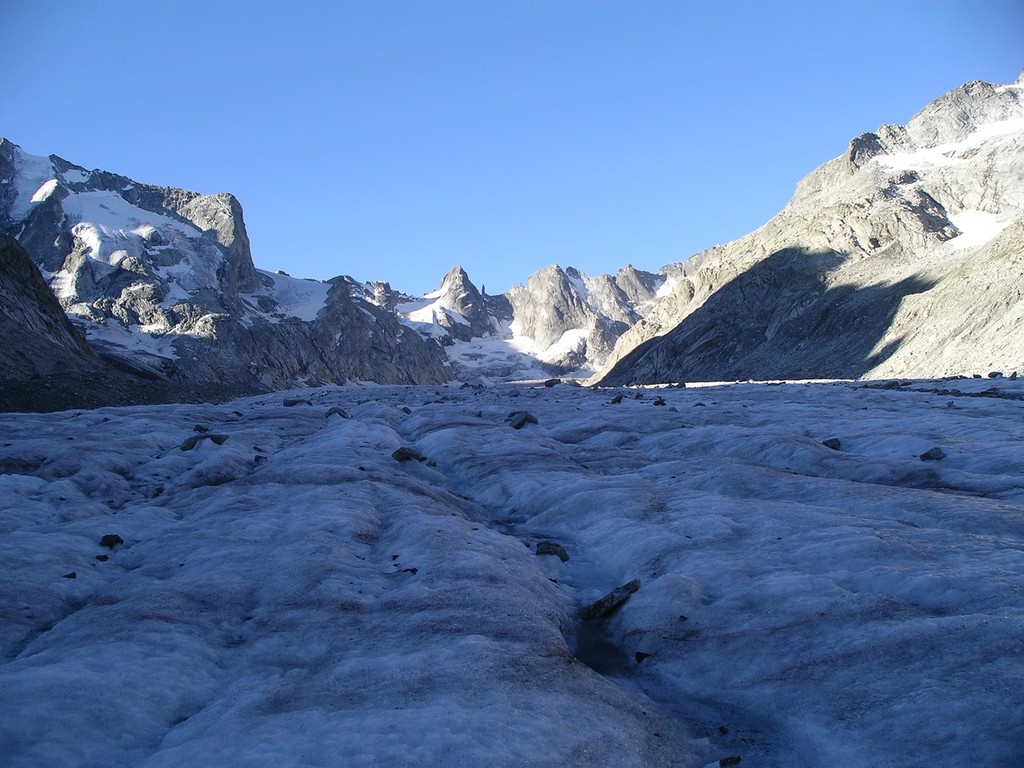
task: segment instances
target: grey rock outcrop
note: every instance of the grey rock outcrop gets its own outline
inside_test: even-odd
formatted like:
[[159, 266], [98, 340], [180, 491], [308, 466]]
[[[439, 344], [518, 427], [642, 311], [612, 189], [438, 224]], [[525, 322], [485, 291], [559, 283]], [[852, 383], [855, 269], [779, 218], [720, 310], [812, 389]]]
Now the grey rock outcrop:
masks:
[[664, 278], [660, 275], [641, 272], [629, 265], [614, 276], [604, 275], [592, 278], [571, 267], [564, 269], [556, 264], [532, 274], [524, 285], [514, 287], [508, 294], [514, 317], [512, 328], [515, 335], [529, 339], [551, 372], [566, 372], [601, 364], [615, 346], [617, 340], [652, 302]]
[[641, 584], [638, 578], [619, 586], [595, 602], [585, 606], [580, 611], [580, 618], [584, 621], [607, 618], [612, 614], [640, 589]]
[[95, 353], [69, 320], [36, 266], [14, 238], [0, 232], [0, 411], [49, 411], [75, 408], [155, 402], [222, 399], [236, 393], [221, 384], [191, 387], [182, 382], [172, 380], [151, 369], [116, 356]]
[[84, 340], [71, 324], [37, 268], [14, 238], [0, 233], [0, 374], [6, 380], [27, 379], [36, 374], [49, 374], [76, 363], [93, 362], [95, 356]]
[[888, 125], [852, 140], [847, 153], [821, 166], [800, 182], [791, 203], [762, 228], [730, 244], [713, 247], [671, 270], [660, 303], [621, 337], [599, 382], [609, 385], [674, 381], [840, 377], [948, 376], [995, 368], [1014, 370], [1024, 366], [1024, 352], [1017, 341], [1024, 326], [1024, 311], [1019, 288], [1024, 282], [1024, 80], [1011, 86], [968, 83], [937, 99], [903, 126]]

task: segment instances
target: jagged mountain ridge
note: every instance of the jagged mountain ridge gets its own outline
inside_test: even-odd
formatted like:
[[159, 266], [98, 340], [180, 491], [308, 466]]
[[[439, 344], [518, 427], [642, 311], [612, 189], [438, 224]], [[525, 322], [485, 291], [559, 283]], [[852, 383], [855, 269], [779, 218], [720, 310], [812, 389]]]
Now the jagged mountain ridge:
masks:
[[239, 203], [232, 197], [153, 187], [104, 171], [89, 171], [56, 157], [34, 158], [6, 140], [0, 141], [0, 225], [27, 248], [62, 304], [94, 347], [166, 380], [227, 383], [241, 391], [356, 380], [413, 383], [594, 373], [606, 384], [713, 379], [952, 375], [985, 368], [1023, 368], [1015, 339], [1021, 325], [1019, 302], [1022, 192], [1022, 82], [1007, 86], [972, 82], [939, 98], [903, 126], [887, 125], [853, 139], [847, 152], [807, 175], [785, 209], [757, 232], [649, 274], [627, 266], [615, 275], [589, 276], [574, 268], [550, 265], [500, 297], [487, 295], [457, 266], [426, 297], [407, 296], [383, 282], [361, 283], [344, 276], [327, 281], [302, 280], [254, 268]]
[[903, 126], [887, 125], [854, 138], [846, 152], [803, 178], [786, 208], [756, 232], [652, 273], [637, 273], [643, 289], [623, 297], [619, 288], [632, 282], [627, 274], [589, 278], [572, 268], [547, 267], [507, 294], [515, 317], [506, 336], [521, 352], [539, 359], [548, 373], [602, 369], [591, 381], [609, 385], [694, 380], [808, 378], [929, 377], [1024, 369], [1024, 356], [1017, 341], [1024, 322], [1018, 287], [1024, 280], [1024, 220], [1024, 74], [1011, 86], [971, 82], [936, 99]]
[[887, 125], [853, 139], [846, 153], [821, 166], [801, 181], [791, 202], [762, 228], [729, 244], [712, 248], [677, 266], [677, 276], [659, 305], [621, 337], [600, 382], [606, 385], [701, 380], [950, 376], [994, 370], [1024, 370], [1024, 352], [1018, 342], [1024, 322], [1020, 288], [1024, 279], [1024, 74], [1015, 84], [1005, 86], [973, 81], [944, 95], [916, 114], [905, 126]]
[[343, 276], [326, 282], [300, 280], [255, 269], [239, 202], [229, 194], [209, 195], [147, 185], [104, 171], [88, 171], [60, 158], [31, 156], [6, 139], [0, 141], [0, 229], [17, 238], [43, 273], [62, 307], [84, 332], [90, 344], [170, 381], [223, 383], [240, 392], [362, 380], [398, 383], [440, 383], [450, 379], [436, 350], [400, 324], [394, 315], [365, 300], [356, 282]]
[[384, 282], [361, 283], [344, 275], [328, 281], [303, 280], [255, 268], [239, 202], [229, 194], [209, 195], [142, 184], [108, 171], [88, 171], [56, 156], [36, 158], [5, 139], [0, 144], [0, 225], [26, 247], [63, 307], [94, 348], [130, 361], [154, 376], [185, 382], [224, 382], [241, 391], [360, 380], [396, 383], [436, 383], [452, 377], [509, 379], [596, 370], [621, 333], [650, 306], [663, 277], [626, 267], [614, 276], [589, 277], [578, 270], [552, 265], [507, 295], [486, 295], [476, 288], [463, 268], [452, 268], [436, 291], [421, 297], [408, 296]]
[[426, 338], [435, 339], [445, 347], [457, 341], [464, 341], [500, 333], [502, 325], [512, 321], [512, 309], [505, 295], [486, 296], [473, 284], [465, 270], [460, 267], [454, 267], [444, 276], [438, 289], [417, 298], [394, 292], [388, 304], [407, 324], [416, 329]]
[[597, 370], [620, 336], [649, 309], [665, 279], [662, 275], [642, 272], [629, 265], [614, 275], [588, 276], [577, 269], [554, 264], [533, 274], [521, 285], [500, 296], [484, 296], [473, 286], [464, 270], [456, 267], [445, 277], [439, 289], [418, 300], [407, 300], [394, 306], [406, 322], [426, 337], [437, 338], [444, 346], [456, 377], [466, 379], [485, 377], [508, 379], [564, 374], [579, 375]]

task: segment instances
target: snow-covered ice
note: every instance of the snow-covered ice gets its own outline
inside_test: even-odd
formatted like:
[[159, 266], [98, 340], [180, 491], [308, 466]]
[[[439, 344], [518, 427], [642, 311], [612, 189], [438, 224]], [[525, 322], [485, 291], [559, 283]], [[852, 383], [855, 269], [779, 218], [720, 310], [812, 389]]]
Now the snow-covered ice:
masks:
[[876, 156], [877, 162], [885, 167], [903, 169], [915, 169], [962, 164], [970, 160], [972, 152], [987, 144], [997, 143], [1014, 139], [1024, 128], [1024, 117], [1005, 120], [981, 125], [960, 141], [918, 148], [908, 152], [897, 152], [887, 153]]
[[14, 181], [15, 198], [11, 203], [9, 214], [12, 220], [19, 220], [24, 218], [35, 204], [45, 199], [54, 189], [54, 172], [49, 158], [31, 155], [24, 153], [16, 153], [14, 159], [17, 171]]
[[507, 324], [503, 324], [493, 335], [474, 338], [468, 341], [455, 339], [445, 350], [447, 356], [459, 372], [460, 376], [466, 379], [494, 377], [500, 379], [513, 378], [517, 380], [532, 379], [544, 379], [549, 377], [543, 366], [543, 361], [531, 339], [521, 336], [515, 336]]
[[993, 240], [1012, 222], [1013, 217], [1009, 215], [1003, 216], [980, 211], [964, 210], [954, 215], [951, 220], [959, 232], [958, 236], [948, 243], [954, 249], [977, 247]]
[[[219, 405], [153, 406], [0, 417], [0, 764], [7, 766], [702, 766], [740, 756], [743, 766], [1014, 766], [1024, 765], [1024, 387], [1017, 379], [982, 379], [892, 384], [820, 383], [647, 390], [590, 390], [573, 386], [417, 387], [353, 386], [261, 396]], [[579, 621], [579, 609], [634, 578], [641, 587], [607, 620]], [[515, 410], [528, 410], [539, 422], [514, 430], [505, 420]], [[539, 541], [557, 542], [570, 558], [534, 554]], [[415, 448], [426, 460], [395, 461], [399, 447]], [[939, 461], [920, 459], [933, 446], [945, 453]], [[110, 533], [124, 540], [110, 549], [99, 542]]]
[[[141, 357], [150, 356], [157, 358], [175, 359], [179, 356], [172, 342], [186, 335], [177, 333], [162, 333], [164, 329], [157, 326], [126, 326], [116, 321], [109, 319], [101, 323], [91, 323], [83, 328], [90, 343], [97, 346], [130, 351]], [[96, 382], [96, 386], [104, 386], [104, 382]]]
[[401, 303], [396, 306], [396, 312], [404, 324], [426, 336], [440, 338], [450, 333], [441, 323], [446, 317], [448, 321], [464, 325], [470, 325], [469, 321], [454, 308], [447, 305], [442, 297], [436, 291], [414, 301]]
[[271, 283], [270, 287], [248, 295], [253, 296], [263, 295], [271, 297], [276, 303], [279, 314], [298, 318], [305, 321], [312, 321], [326, 304], [328, 294], [332, 286], [330, 283], [316, 280], [295, 278], [283, 273], [274, 273], [263, 270], [257, 270], [262, 276]]

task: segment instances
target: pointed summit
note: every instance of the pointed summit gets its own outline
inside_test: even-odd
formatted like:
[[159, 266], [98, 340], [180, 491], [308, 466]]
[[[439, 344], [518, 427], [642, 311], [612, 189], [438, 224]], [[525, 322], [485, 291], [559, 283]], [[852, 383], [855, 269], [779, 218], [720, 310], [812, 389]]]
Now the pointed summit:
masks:
[[511, 321], [511, 310], [505, 296], [489, 297], [481, 293], [470, 279], [468, 273], [459, 265], [447, 272], [436, 290], [425, 295], [422, 300], [410, 302], [399, 306], [398, 310], [419, 330], [427, 336], [441, 339], [449, 337], [443, 344], [456, 340], [464, 341], [494, 334], [502, 324]]
[[483, 307], [483, 299], [482, 295], [470, 279], [467, 272], [460, 266], [456, 266], [447, 272], [437, 290], [429, 296], [436, 297], [441, 305], [458, 313], [468, 319]]

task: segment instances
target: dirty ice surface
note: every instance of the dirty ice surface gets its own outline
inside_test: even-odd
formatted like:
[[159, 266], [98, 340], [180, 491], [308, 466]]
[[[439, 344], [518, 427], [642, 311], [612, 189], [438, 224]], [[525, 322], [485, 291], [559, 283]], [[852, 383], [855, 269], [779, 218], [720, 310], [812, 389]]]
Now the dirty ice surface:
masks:
[[[1024, 766], [1024, 385], [1012, 379], [867, 385], [863, 383], [752, 385], [656, 390], [589, 390], [572, 386], [416, 387], [355, 386], [262, 396], [227, 403], [0, 416], [0, 764], [7, 766], [707, 766], [930, 766]], [[640, 587], [607, 617], [580, 621], [579, 610], [634, 579]], [[515, 430], [506, 418], [521, 409], [537, 418]]]

